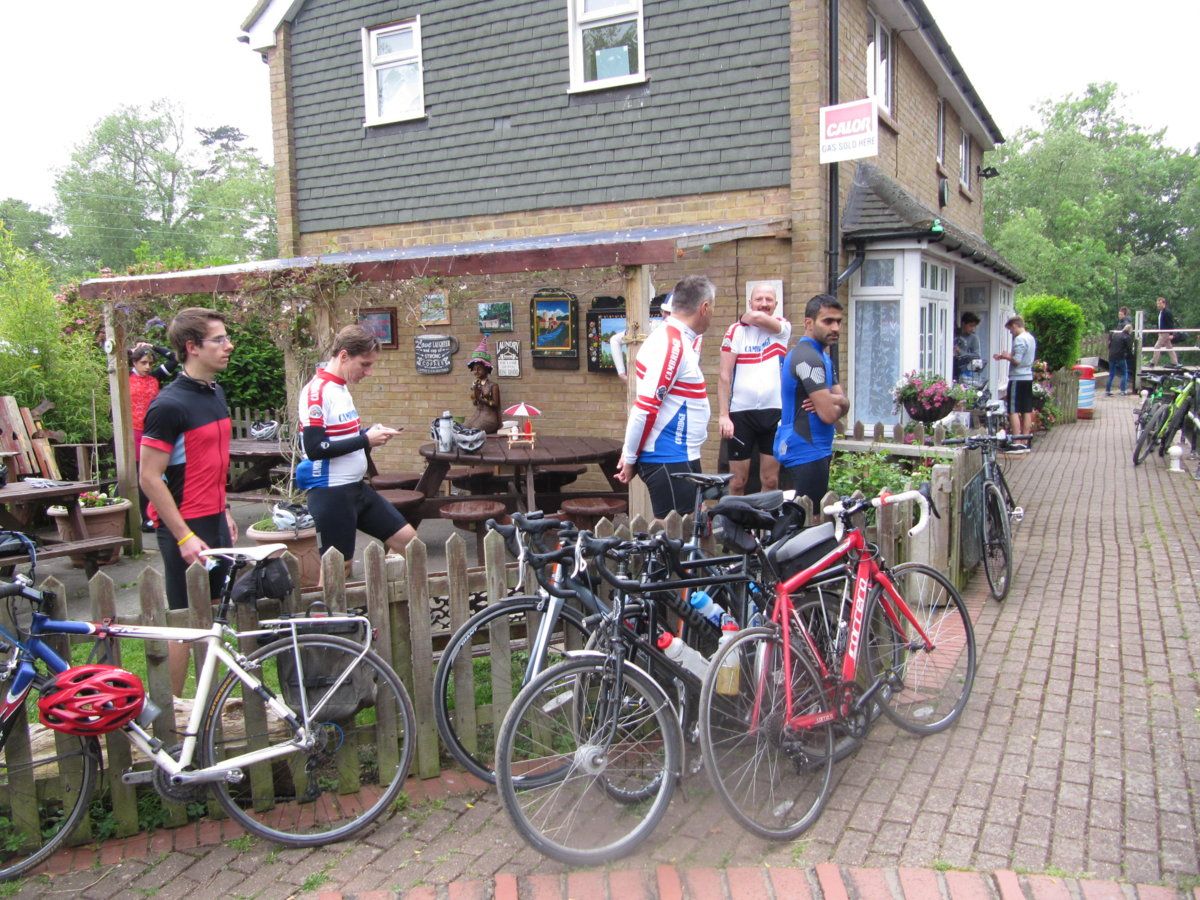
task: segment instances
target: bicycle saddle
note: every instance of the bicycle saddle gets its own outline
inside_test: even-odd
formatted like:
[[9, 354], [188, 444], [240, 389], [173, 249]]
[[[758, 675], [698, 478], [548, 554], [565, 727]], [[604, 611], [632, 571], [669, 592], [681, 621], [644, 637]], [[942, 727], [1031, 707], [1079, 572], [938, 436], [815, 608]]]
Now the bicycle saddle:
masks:
[[717, 474], [713, 475], [701, 473], [684, 472], [670, 474], [672, 478], [689, 481], [702, 487], [715, 487], [727, 485], [732, 478], [732, 474]]
[[783, 490], [773, 490], [740, 496], [727, 496], [721, 499], [715, 506], [710, 509], [710, 514], [725, 514], [727, 505], [734, 504], [741, 506], [749, 506], [755, 509], [771, 512], [778, 510], [782, 505], [785, 499]]
[[199, 552], [200, 557], [217, 557], [229, 559], [235, 559], [240, 558], [257, 562], [279, 554], [287, 550], [287, 545], [282, 543], [270, 543], [249, 547], [223, 548], [207, 548]]

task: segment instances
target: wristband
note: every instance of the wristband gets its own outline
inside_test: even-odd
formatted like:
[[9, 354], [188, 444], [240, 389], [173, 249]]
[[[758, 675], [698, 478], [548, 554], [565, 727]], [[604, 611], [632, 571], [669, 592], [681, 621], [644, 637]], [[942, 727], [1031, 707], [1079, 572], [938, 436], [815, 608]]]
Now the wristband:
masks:
[[177, 546], [181, 546], [189, 540], [195, 536], [194, 531], [189, 531], [185, 536], [177, 541]]

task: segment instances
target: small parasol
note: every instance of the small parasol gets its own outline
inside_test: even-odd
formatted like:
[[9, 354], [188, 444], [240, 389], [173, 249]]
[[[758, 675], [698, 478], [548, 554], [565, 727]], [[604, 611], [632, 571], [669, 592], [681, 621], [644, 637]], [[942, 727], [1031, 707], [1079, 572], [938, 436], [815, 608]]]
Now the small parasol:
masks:
[[522, 402], [505, 409], [504, 415], [521, 418], [525, 418], [524, 431], [526, 435], [532, 433], [532, 424], [530, 420], [532, 417], [541, 415], [540, 410], [531, 405]]

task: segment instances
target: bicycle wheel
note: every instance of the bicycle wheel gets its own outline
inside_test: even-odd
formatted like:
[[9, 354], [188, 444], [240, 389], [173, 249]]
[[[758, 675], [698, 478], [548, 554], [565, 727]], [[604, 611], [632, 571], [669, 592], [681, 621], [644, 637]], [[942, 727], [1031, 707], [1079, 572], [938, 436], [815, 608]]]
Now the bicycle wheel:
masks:
[[[434, 681], [434, 710], [439, 734], [452, 756], [471, 773], [494, 785], [495, 735], [516, 689], [524, 685], [531, 638], [550, 601], [540, 597], [528, 596], [509, 599], [485, 608], [466, 621], [451, 638], [438, 663]], [[587, 638], [582, 616], [574, 607], [564, 606], [540, 671], [562, 660], [567, 650], [583, 648]]]
[[[788, 724], [786, 690], [790, 684], [794, 717], [828, 710], [824, 687], [802, 649], [793, 646], [790, 672], [783, 672], [783, 644], [776, 628], [746, 628], [720, 650], [713, 660], [701, 694], [700, 715], [701, 741], [708, 778], [728, 811], [744, 828], [766, 839], [791, 839], [815, 823], [829, 796], [834, 755], [833, 729], [828, 723], [799, 729]], [[736, 653], [737, 678], [721, 677], [721, 663]]]
[[893, 610], [899, 621], [899, 629], [887, 613], [895, 605], [879, 585], [873, 587], [866, 613], [872, 621], [881, 611], [890, 627], [871, 630], [867, 641], [879, 643], [867, 655], [867, 663], [873, 679], [883, 679], [884, 685], [878, 694], [885, 714], [900, 727], [917, 734], [931, 734], [944, 730], [958, 718], [970, 695], [975, 673], [975, 641], [971, 620], [961, 596], [946, 577], [927, 565], [907, 562], [892, 569], [890, 575], [897, 591], [933, 647], [926, 650], [913, 624], [898, 608]]
[[980, 522], [984, 569], [992, 596], [998, 601], [1003, 601], [1009, 592], [1011, 585], [1012, 568], [1011, 545], [1008, 510], [1000, 489], [995, 483], [989, 482], [984, 485], [983, 512]]
[[534, 679], [515, 697], [498, 735], [496, 776], [503, 807], [524, 839], [541, 853], [571, 865], [598, 865], [626, 856], [651, 834], [669, 805], [682, 762], [681, 740], [674, 710], [661, 688], [632, 665], [624, 664], [617, 696], [612, 662], [603, 656], [567, 659]]
[[[22, 875], [40, 864], [61, 846], [86, 814], [96, 781], [100, 755], [97, 741], [54, 732], [39, 724], [36, 704], [41, 686], [36, 684], [4, 723], [0, 748], [0, 881]], [[0, 687], [7, 695], [8, 685], [0, 683]]]
[[372, 650], [365, 653], [357, 643], [334, 635], [312, 634], [297, 636], [298, 653], [291, 638], [277, 640], [249, 655], [265, 686], [278, 695], [300, 716], [303, 703], [309, 708], [316, 743], [306, 749], [295, 744], [292, 728], [230, 673], [217, 688], [202, 727], [200, 745], [204, 766], [213, 766], [256, 751], [285, 751], [269, 760], [237, 765], [244, 777], [236, 784], [223, 781], [213, 784], [216, 797], [228, 814], [251, 832], [289, 847], [318, 846], [356, 834], [389, 809], [402, 789], [411, 761], [416, 724], [410, 698], [394, 671]]
[[1136, 440], [1133, 456], [1133, 463], [1136, 467], [1149, 455], [1154, 446], [1158, 433], [1166, 419], [1170, 408], [1164, 404], [1159, 404], [1150, 412], [1144, 429]]
[[1176, 435], [1182, 427], [1190, 407], [1189, 402], [1184, 402], [1169, 411], [1169, 421], [1163, 430], [1162, 436], [1158, 443], [1158, 455], [1162, 458], [1174, 442]]

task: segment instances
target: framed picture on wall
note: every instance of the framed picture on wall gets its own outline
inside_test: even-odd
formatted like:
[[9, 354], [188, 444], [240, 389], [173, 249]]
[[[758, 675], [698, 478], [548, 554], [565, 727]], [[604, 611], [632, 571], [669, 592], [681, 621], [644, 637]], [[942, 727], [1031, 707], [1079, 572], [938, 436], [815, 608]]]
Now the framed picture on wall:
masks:
[[443, 291], [427, 293], [420, 302], [419, 313], [420, 311], [419, 321], [421, 325], [445, 325], [450, 324], [450, 313], [448, 295]]
[[395, 308], [371, 308], [369, 309], [360, 309], [358, 313], [358, 324], [379, 339], [383, 349], [398, 349], [397, 332], [397, 317]]
[[616, 334], [625, 332], [627, 328], [627, 321], [624, 298], [604, 297], [597, 297], [586, 315], [587, 369], [591, 372], [616, 372], [610, 340]]
[[481, 332], [510, 332], [514, 330], [513, 321], [513, 307], [510, 301], [481, 302], [478, 306], [478, 327]]
[[534, 294], [530, 302], [531, 356], [536, 366], [541, 361], [560, 360], [572, 364], [552, 367], [559, 368], [578, 368], [579, 347], [578, 324], [578, 302], [576, 296], [560, 289], [542, 289]]

